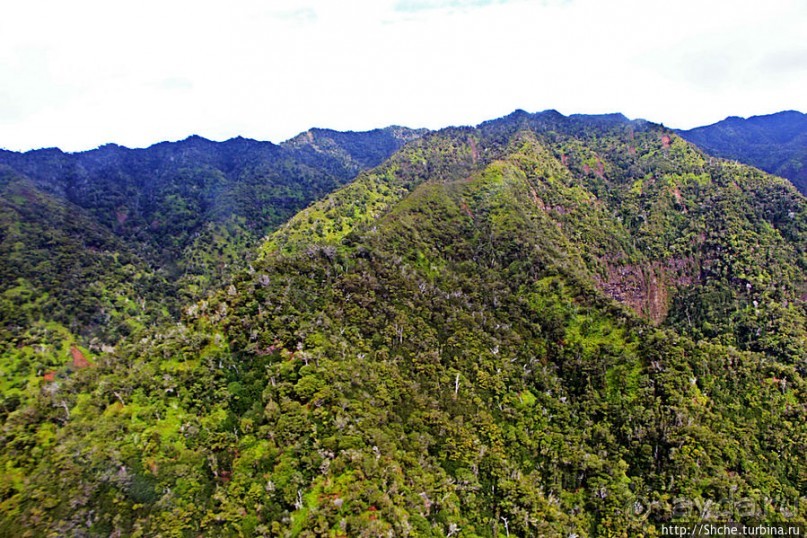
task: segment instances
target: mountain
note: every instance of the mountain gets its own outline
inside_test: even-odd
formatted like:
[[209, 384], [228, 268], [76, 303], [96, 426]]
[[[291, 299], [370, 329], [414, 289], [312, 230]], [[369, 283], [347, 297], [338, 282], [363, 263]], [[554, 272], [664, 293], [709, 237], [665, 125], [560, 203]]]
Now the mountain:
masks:
[[67, 365], [26, 386], [15, 407], [7, 408], [0, 436], [0, 528], [6, 535], [423, 536], [655, 536], [663, 523], [699, 520], [806, 521], [797, 508], [807, 492], [806, 275], [807, 201], [787, 181], [743, 165], [713, 158], [661, 126], [616, 115], [584, 116], [519, 112], [475, 127], [442, 129], [409, 142], [384, 162], [298, 213], [266, 238], [252, 263], [212, 295], [185, 306], [181, 322], [139, 329], [112, 350], [95, 354], [93, 366]]
[[755, 116], [749, 118], [731, 117], [715, 124], [676, 132], [682, 137], [716, 156], [737, 160], [791, 180], [801, 193], [807, 195], [807, 115], [796, 111], [785, 111], [769, 115]]
[[218, 143], [195, 136], [179, 142], [158, 144], [145, 149], [132, 150], [111, 144], [84, 153], [66, 154], [56, 149], [41, 150], [24, 153], [0, 152], [0, 163], [31, 179], [37, 188], [66, 200], [90, 212], [100, 224], [137, 243], [148, 260], [161, 265], [177, 262], [194, 237], [207, 224], [233, 220], [241, 221], [241, 227], [259, 237], [313, 200], [352, 178], [362, 169], [377, 165], [404, 143], [423, 132], [396, 127], [361, 133], [324, 132], [308, 141], [289, 142], [282, 146], [240, 138]]
[[[339, 176], [353, 177], [361, 171], [379, 165], [396, 151], [404, 144], [426, 134], [427, 130], [394, 126], [381, 129], [376, 129], [364, 132], [343, 132], [317, 128], [311, 129], [283, 143], [283, 147], [296, 152], [299, 158], [314, 166], [331, 170]], [[324, 164], [330, 161], [330, 165]]]
[[[0, 165], [7, 177], [15, 177], [15, 186], [22, 180], [28, 193], [61, 206], [77, 221], [87, 220], [87, 231], [98, 229], [119, 239], [112, 251], [125, 251], [140, 258], [142, 263], [174, 287], [174, 295], [196, 296], [213, 282], [221, 282], [232, 266], [243, 262], [243, 254], [264, 235], [311, 202], [350, 180], [363, 168], [374, 166], [420, 132], [398, 127], [363, 133], [327, 133], [327, 144], [297, 143], [287, 147], [240, 138], [217, 143], [195, 136], [179, 142], [158, 144], [148, 148], [133, 150], [110, 144], [88, 152], [67, 154], [53, 148], [22, 153], [0, 151]], [[49, 209], [22, 204], [14, 217], [2, 221], [5, 228], [19, 227], [22, 218], [37, 228], [54, 219]], [[27, 267], [5, 264], [10, 273], [24, 273]], [[61, 234], [64, 227], [62, 221], [47, 233]], [[10, 201], [10, 192], [2, 200]]]
[[0, 151], [0, 357], [1, 385], [0, 409], [10, 410], [19, 404], [23, 387], [63, 365], [74, 347], [89, 357], [115, 347], [121, 338], [145, 327], [179, 319], [181, 306], [197, 300], [226, 281], [233, 272], [248, 265], [253, 247], [269, 232], [305, 206], [351, 180], [361, 168], [377, 164], [420, 132], [397, 127], [365, 133], [327, 133], [329, 144], [320, 144], [315, 152], [304, 142], [288, 148], [270, 143], [238, 138], [219, 143], [195, 136], [179, 142], [161, 143], [145, 149], [130, 149], [114, 145], [72, 155], [53, 148], [22, 153]]

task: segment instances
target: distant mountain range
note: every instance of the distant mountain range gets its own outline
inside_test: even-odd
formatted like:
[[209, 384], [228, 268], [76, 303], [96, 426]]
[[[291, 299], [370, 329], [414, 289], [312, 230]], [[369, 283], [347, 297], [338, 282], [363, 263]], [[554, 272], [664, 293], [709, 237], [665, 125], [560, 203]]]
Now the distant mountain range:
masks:
[[755, 116], [749, 118], [731, 117], [712, 125], [676, 131], [680, 136], [697, 145], [710, 154], [720, 157], [737, 160], [791, 180], [801, 193], [807, 195], [807, 114], [795, 111], [785, 111], [774, 114]]
[[302, 536], [559, 537], [659, 536], [663, 524], [698, 521], [807, 522], [801, 506], [807, 495], [807, 202], [788, 180], [709, 153], [661, 125], [613, 114], [594, 116], [518, 112], [477, 125], [427, 132], [395, 127], [359, 134], [314, 129], [279, 145], [242, 139], [216, 143], [197, 137], [136, 151], [112, 145], [75, 155], [53, 150], [0, 154], [0, 536]]
[[266, 234], [310, 203], [351, 180], [360, 170], [377, 165], [405, 143], [421, 135], [423, 131], [394, 127], [359, 133], [314, 129], [280, 145], [241, 138], [218, 143], [196, 136], [177, 142], [165, 142], [140, 150], [111, 145], [80, 153], [65, 153], [55, 148], [19, 153], [0, 150], [0, 273], [4, 287], [14, 286], [16, 298], [25, 297], [25, 306], [13, 302], [0, 310], [0, 319], [12, 312], [15, 320], [58, 319], [80, 334], [113, 337], [139, 319], [177, 315], [179, 304], [199, 296], [237, 269], [244, 267], [254, 246]]

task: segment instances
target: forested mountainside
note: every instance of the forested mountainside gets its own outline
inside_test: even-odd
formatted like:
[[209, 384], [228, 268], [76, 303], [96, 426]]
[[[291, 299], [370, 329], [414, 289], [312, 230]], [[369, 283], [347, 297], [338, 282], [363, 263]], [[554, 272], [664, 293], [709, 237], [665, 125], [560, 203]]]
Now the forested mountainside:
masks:
[[0, 151], [0, 163], [31, 182], [38, 190], [78, 206], [96, 221], [128, 242], [145, 261], [164, 270], [172, 278], [198, 269], [197, 250], [204, 250], [216, 232], [224, 233], [228, 240], [235, 234], [228, 227], [238, 227], [238, 235], [247, 234], [253, 240], [262, 236], [309, 203], [351, 179], [361, 170], [377, 165], [406, 142], [420, 135], [422, 131], [392, 127], [363, 133], [313, 130], [281, 145], [238, 138], [219, 143], [195, 136], [182, 141], [161, 143], [145, 149], [130, 149], [110, 144], [84, 153], [67, 154], [55, 149], [17, 153]]
[[801, 193], [807, 195], [807, 114], [794, 111], [785, 111], [778, 113], [747, 118], [731, 117], [712, 125], [677, 131], [679, 135], [692, 142], [715, 156], [738, 160], [777, 175], [790, 179]]
[[232, 272], [245, 267], [255, 246], [263, 236], [305, 206], [351, 180], [361, 168], [376, 165], [422, 131], [393, 127], [365, 133], [330, 132], [285, 146], [239, 138], [217, 143], [198, 137], [134, 150], [112, 145], [74, 155], [51, 149], [19, 153], [0, 151], [0, 325], [1, 385], [0, 408], [13, 408], [23, 387], [65, 363], [71, 349], [86, 354], [112, 348], [120, 338], [150, 325], [179, 320], [180, 306], [200, 299], [212, 288], [220, 286]]
[[415, 139], [427, 133], [426, 129], [412, 129], [404, 127], [393, 126], [382, 129], [376, 129], [364, 132], [343, 132], [327, 129], [313, 128], [281, 144], [284, 148], [294, 151], [298, 158], [316, 167], [331, 170], [341, 177], [353, 177], [361, 171], [378, 165], [389, 157], [405, 143]]
[[[14, 401], [5, 400], [0, 438], [0, 533], [11, 536], [656, 536], [663, 521], [723, 519], [805, 522], [803, 507], [807, 494], [806, 337], [807, 201], [788, 182], [748, 167], [709, 157], [664, 127], [618, 116], [564, 116], [551, 111], [533, 115], [521, 112], [471, 128], [444, 129], [410, 142], [385, 162], [294, 216], [264, 241], [257, 259], [212, 295], [184, 305], [182, 321], [135, 329], [114, 348], [84, 355], [50, 334], [71, 360], [21, 387]], [[96, 250], [119, 238], [98, 230]], [[67, 228], [65, 242], [79, 235]]]

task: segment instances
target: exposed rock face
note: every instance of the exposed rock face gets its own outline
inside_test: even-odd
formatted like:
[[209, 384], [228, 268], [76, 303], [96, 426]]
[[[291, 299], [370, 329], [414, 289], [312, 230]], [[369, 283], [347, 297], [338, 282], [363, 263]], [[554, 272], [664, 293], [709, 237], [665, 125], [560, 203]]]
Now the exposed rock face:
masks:
[[629, 307], [638, 314], [656, 325], [663, 323], [668, 314], [671, 300], [678, 290], [691, 285], [697, 280], [696, 265], [692, 258], [672, 258], [665, 261], [639, 265], [631, 264], [606, 263], [606, 278], [596, 276], [597, 283], [606, 294]]

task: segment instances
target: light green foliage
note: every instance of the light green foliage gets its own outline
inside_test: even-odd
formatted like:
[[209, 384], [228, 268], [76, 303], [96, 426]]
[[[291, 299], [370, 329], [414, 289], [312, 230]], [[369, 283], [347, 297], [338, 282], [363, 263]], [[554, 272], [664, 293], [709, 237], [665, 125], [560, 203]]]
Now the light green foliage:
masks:
[[[804, 285], [805, 201], [783, 182], [744, 168], [709, 160], [663, 128], [606, 118], [584, 119], [518, 115], [470, 129], [451, 129], [419, 139], [350, 185], [304, 210], [267, 239], [258, 258], [216, 293], [187, 307], [182, 323], [165, 324], [122, 341], [114, 353], [100, 354], [97, 366], [68, 374], [57, 390], [31, 390], [28, 401], [8, 410], [2, 431], [0, 528], [7, 533], [198, 536], [654, 536], [659, 522], [674, 521], [681, 498], [697, 503], [753, 498], [769, 521], [781, 516], [771, 498], [794, 502], [806, 495], [805, 484]], [[729, 504], [727, 518], [742, 518], [738, 505]]]

